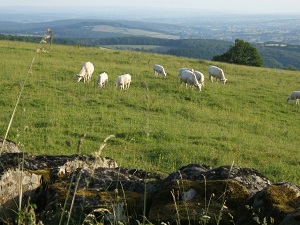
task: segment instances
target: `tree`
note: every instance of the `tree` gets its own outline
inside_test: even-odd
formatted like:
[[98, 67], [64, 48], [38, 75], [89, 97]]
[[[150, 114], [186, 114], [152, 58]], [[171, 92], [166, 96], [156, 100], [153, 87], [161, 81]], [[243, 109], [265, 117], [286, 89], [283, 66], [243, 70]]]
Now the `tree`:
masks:
[[228, 51], [221, 55], [214, 56], [211, 60], [216, 61], [226, 62], [234, 64], [245, 65], [261, 67], [263, 65], [263, 61], [256, 48], [249, 43], [242, 40], [236, 39], [235, 41], [235, 45], [231, 47]]

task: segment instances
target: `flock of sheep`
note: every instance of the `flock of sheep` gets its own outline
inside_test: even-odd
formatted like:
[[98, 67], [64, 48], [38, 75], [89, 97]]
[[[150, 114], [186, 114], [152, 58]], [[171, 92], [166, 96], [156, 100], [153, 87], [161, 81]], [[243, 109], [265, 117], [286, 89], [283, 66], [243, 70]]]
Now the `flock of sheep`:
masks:
[[[195, 86], [197, 90], [201, 91], [201, 87], [204, 86], [204, 76], [201, 72], [188, 68], [180, 68], [178, 71], [178, 76], [181, 83], [185, 83], [187, 88], [188, 84], [191, 87]], [[94, 71], [94, 67], [91, 62], [87, 62], [82, 65], [80, 72], [77, 75], [77, 82], [81, 81], [82, 78], [85, 83], [90, 79]], [[214, 66], [209, 66], [208, 70], [209, 74], [209, 80], [213, 83], [213, 77], [225, 84], [227, 80], [222, 69], [218, 67]], [[131, 79], [131, 74], [124, 74], [119, 76], [116, 80], [115, 85], [116, 86], [121, 88], [121, 90], [127, 89], [130, 87]], [[108, 82], [108, 73], [104, 72], [99, 74], [97, 83], [99, 87], [104, 87]], [[167, 74], [165, 71], [163, 66], [157, 64], [153, 67], [156, 78], [160, 74], [165, 78]], [[287, 99], [288, 104], [292, 100], [296, 100], [296, 105], [299, 105], [300, 91], [293, 91]]]
[[[78, 82], [81, 81], [82, 78], [84, 82], [88, 81], [91, 77], [94, 71], [94, 67], [92, 63], [91, 62], [87, 62], [83, 64], [79, 73], [78, 75], [77, 73], [77, 80]], [[131, 75], [129, 74], [123, 74], [118, 77], [115, 84], [117, 87], [121, 87], [121, 90], [129, 88], [131, 81]], [[99, 74], [97, 83], [99, 87], [104, 87], [108, 82], [108, 75], [106, 72], [102, 72], [104, 73]]]
[[[188, 84], [191, 87], [195, 86], [201, 92], [201, 88], [204, 84], [204, 75], [200, 72], [192, 69], [186, 68], [180, 68], [178, 72], [179, 72], [178, 76], [179, 76], [180, 83], [185, 83], [187, 88]], [[91, 77], [94, 71], [94, 67], [91, 62], [87, 62], [82, 65], [80, 72], [77, 75], [77, 81], [79, 82], [83, 79], [84, 82], [88, 81]], [[227, 80], [225, 77], [223, 70], [215, 66], [209, 66], [209, 78], [213, 83], [213, 78], [219, 79], [224, 85]], [[126, 89], [130, 87], [131, 79], [131, 74], [123, 74], [118, 77], [114, 85], [121, 88], [121, 90]], [[104, 72], [99, 74], [97, 83], [99, 87], [104, 87], [108, 82], [108, 73]], [[163, 66], [157, 64], [153, 67], [156, 78], [160, 73], [164, 78], [168, 74], [166, 73]]]

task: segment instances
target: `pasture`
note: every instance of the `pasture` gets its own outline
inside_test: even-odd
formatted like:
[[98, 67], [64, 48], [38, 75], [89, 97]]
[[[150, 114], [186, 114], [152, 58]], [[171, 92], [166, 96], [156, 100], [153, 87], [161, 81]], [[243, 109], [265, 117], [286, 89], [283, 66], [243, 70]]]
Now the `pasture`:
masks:
[[[288, 105], [285, 100], [291, 92], [300, 89], [300, 72], [242, 66], [219, 63], [213, 63], [222, 68], [228, 81], [225, 85], [218, 82], [210, 83], [208, 79], [208, 67], [213, 62], [208, 61], [148, 53], [70, 46], [52, 45], [48, 53], [36, 53], [41, 44], [35, 44], [7, 41], [0, 41], [1, 66], [0, 75], [0, 104], [1, 108], [0, 121], [0, 137], [4, 136], [7, 128], [22, 85], [26, 81], [8, 137], [19, 144], [22, 150], [33, 154], [68, 155], [77, 153], [77, 144], [83, 134], [87, 134], [80, 148], [80, 154], [90, 154], [97, 151], [104, 139], [110, 135], [116, 136], [109, 139], [101, 155], [113, 158], [121, 167], [136, 168], [169, 173], [190, 163], [206, 164], [215, 167], [234, 163], [235, 166], [255, 168], [274, 182], [279, 181], [288, 181], [300, 186], [300, 159], [299, 148], [300, 108], [292, 100]], [[202, 72], [205, 76], [205, 85], [200, 92], [180, 86], [177, 72], [180, 67], [189, 67]], [[85, 61], [93, 62], [95, 70], [89, 83], [77, 82], [76, 75]], [[122, 91], [114, 86], [117, 76], [127, 73], [131, 74], [132, 82], [129, 89]], [[103, 72], [108, 73], [109, 79], [107, 87], [100, 89], [97, 85], [97, 75]], [[162, 64], [167, 72], [167, 78], [154, 77], [153, 64]], [[28, 70], [33, 58], [35, 59], [27, 80]]]

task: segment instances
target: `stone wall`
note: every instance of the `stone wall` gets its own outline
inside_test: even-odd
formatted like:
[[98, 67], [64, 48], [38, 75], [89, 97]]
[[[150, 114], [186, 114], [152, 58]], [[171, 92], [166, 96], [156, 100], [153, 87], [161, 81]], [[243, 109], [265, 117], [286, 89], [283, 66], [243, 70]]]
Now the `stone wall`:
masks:
[[[5, 224], [16, 224], [19, 217], [19, 224], [101, 224], [115, 224], [119, 222], [126, 224], [150, 223], [155, 224], [218, 224], [222, 225], [231, 224], [239, 225], [274, 224], [283, 225], [300, 224], [300, 191], [298, 187], [292, 184], [286, 183], [271, 184], [269, 180], [253, 168], [242, 168], [225, 165], [217, 168], [212, 168], [206, 165], [191, 164], [181, 168], [168, 175], [133, 169], [119, 167], [114, 160], [104, 157], [96, 157], [88, 155], [56, 156], [49, 156], [45, 155], [35, 156], [25, 153], [9, 153], [3, 152], [0, 156], [0, 223]], [[29, 219], [34, 222], [28, 223]]]

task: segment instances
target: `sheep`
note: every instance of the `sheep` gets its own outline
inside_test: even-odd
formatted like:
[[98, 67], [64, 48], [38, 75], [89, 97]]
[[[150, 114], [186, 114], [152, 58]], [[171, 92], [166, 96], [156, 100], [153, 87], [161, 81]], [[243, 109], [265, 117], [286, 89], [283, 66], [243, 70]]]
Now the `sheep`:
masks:
[[217, 80], [220, 79], [223, 83], [224, 84], [225, 84], [227, 80], [225, 77], [224, 73], [222, 69], [215, 66], [209, 66], [208, 73], [209, 71], [209, 78], [211, 82], [213, 82], [213, 78], [214, 76]]
[[202, 73], [199, 71], [193, 70], [195, 69], [185, 68], [180, 68], [178, 71], [179, 77], [180, 75], [182, 72], [182, 71], [186, 70], [190, 70], [191, 71], [195, 73], [193, 74], [195, 74], [198, 81], [201, 85], [202, 86], [204, 86], [204, 77], [203, 73]]
[[98, 75], [98, 79], [97, 83], [100, 88], [105, 87], [105, 86], [108, 82], [108, 74], [105, 72], [102, 73]]
[[160, 74], [164, 77], [166, 77], [167, 73], [165, 71], [163, 66], [156, 64], [155, 63], [153, 70], [154, 68], [155, 76], [156, 77]]
[[288, 103], [292, 100], [296, 100], [295, 103], [297, 105], [299, 105], [300, 93], [300, 91], [293, 91], [289, 97], [287, 99], [287, 103]]
[[131, 75], [129, 74], [122, 74], [124, 75], [120, 75], [117, 79], [115, 85], [117, 87], [121, 86], [119, 87], [121, 87], [121, 90], [128, 89], [130, 87], [131, 79]]
[[92, 63], [91, 62], [87, 62], [83, 64], [79, 73], [78, 75], [77, 73], [77, 80], [79, 83], [82, 77], [84, 82], [88, 81], [91, 77], [94, 71], [94, 67]]
[[195, 69], [194, 73], [199, 83], [203, 86], [204, 86], [204, 77], [203, 73], [199, 72], [201, 71], [196, 71]]
[[194, 86], [200, 91], [201, 91], [201, 86], [202, 86], [198, 81], [193, 71], [189, 70], [182, 70], [179, 75], [180, 83], [184, 82], [186, 85], [187, 88], [187, 85]]

